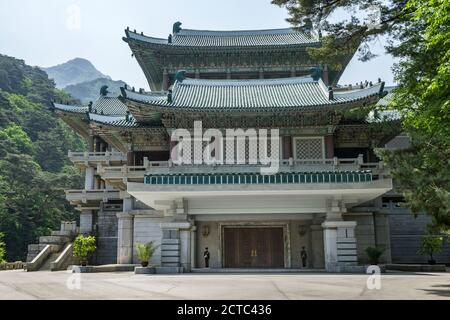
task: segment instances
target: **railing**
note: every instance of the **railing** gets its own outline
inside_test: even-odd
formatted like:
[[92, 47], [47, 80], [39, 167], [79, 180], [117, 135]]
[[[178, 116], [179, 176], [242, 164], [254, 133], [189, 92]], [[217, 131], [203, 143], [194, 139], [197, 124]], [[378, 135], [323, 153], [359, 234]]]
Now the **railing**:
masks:
[[102, 152], [73, 152], [69, 151], [68, 155], [69, 159], [73, 162], [100, 162], [119, 161], [126, 162], [127, 158], [123, 153], [117, 152], [108, 152], [110, 151]]
[[66, 190], [66, 199], [69, 201], [80, 201], [84, 203], [88, 201], [102, 201], [106, 202], [111, 199], [113, 200], [120, 199], [120, 190], [112, 190], [104, 189], [102, 190]]
[[[120, 180], [124, 179], [124, 183], [128, 179], [143, 179], [145, 175], [172, 174], [198, 174], [221, 173], [252, 173], [259, 172], [261, 168], [268, 167], [259, 164], [187, 164], [177, 165], [170, 160], [153, 162], [144, 157], [144, 165], [140, 166], [107, 166], [98, 165], [97, 172], [106, 180]], [[375, 163], [364, 163], [362, 155], [358, 158], [346, 159], [333, 158], [331, 159], [303, 159], [299, 160], [295, 159], [281, 160], [271, 165], [273, 167], [278, 165], [279, 169], [276, 171], [285, 173], [294, 172], [323, 172], [346, 171], [364, 171], [371, 170], [375, 180], [384, 178], [383, 162]]]

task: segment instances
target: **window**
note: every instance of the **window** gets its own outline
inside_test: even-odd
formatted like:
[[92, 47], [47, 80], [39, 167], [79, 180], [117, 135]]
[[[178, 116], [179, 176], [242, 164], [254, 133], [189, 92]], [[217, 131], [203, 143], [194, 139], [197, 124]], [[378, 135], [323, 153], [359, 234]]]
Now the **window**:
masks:
[[322, 137], [295, 137], [294, 140], [294, 152], [295, 158], [300, 160], [307, 159], [324, 159], [325, 155], [325, 151], [324, 138]]

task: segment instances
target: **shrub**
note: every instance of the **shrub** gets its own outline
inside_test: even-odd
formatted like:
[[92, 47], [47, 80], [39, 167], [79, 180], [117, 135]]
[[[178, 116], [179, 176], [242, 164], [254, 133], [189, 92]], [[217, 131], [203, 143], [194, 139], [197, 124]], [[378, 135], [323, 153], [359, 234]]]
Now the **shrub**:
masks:
[[143, 266], [145, 265], [146, 266], [154, 254], [154, 253], [159, 246], [156, 246], [153, 241], [150, 242], [146, 244], [138, 243], [137, 242], [136, 247], [137, 255], [140, 261]]
[[3, 240], [4, 236], [4, 234], [2, 233], [0, 233], [0, 265], [4, 264], [6, 261], [6, 246]]
[[369, 259], [370, 264], [374, 265], [378, 265], [379, 261], [380, 258], [385, 251], [385, 250], [380, 248], [374, 247], [368, 247], [365, 251]]
[[444, 240], [442, 236], [430, 235], [424, 235], [422, 239], [422, 243], [421, 248], [418, 253], [422, 255], [427, 255], [430, 257], [430, 261], [434, 260], [433, 258], [433, 254], [438, 253], [441, 251], [444, 243]]
[[78, 258], [79, 258], [83, 261], [87, 260], [88, 256], [96, 250], [96, 238], [93, 236], [86, 236], [80, 235], [74, 240], [73, 255]]

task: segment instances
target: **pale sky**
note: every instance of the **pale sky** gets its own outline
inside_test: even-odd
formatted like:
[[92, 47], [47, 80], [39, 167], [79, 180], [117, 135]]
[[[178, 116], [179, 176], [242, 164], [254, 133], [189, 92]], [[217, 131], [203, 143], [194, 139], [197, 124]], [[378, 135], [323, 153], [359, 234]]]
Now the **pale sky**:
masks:
[[[122, 39], [126, 26], [148, 35], [165, 38], [171, 33], [173, 23], [179, 20], [183, 23], [182, 27], [189, 29], [232, 30], [283, 28], [291, 26], [285, 21], [288, 11], [271, 4], [269, 0], [47, 0], [0, 0], [0, 54], [4, 54], [25, 60], [27, 64], [45, 67], [56, 65], [77, 57], [88, 59], [95, 65], [98, 70], [116, 80], [123, 80], [133, 86], [148, 89], [148, 84], [136, 60], [131, 57], [131, 52], [127, 44]], [[354, 57], [341, 78], [340, 84], [354, 83], [366, 80], [375, 81], [379, 78], [383, 79], [388, 86], [393, 84], [391, 68], [393, 62], [392, 58], [384, 53], [383, 44], [378, 41], [372, 45], [372, 51], [381, 55], [369, 62], [362, 63]]]

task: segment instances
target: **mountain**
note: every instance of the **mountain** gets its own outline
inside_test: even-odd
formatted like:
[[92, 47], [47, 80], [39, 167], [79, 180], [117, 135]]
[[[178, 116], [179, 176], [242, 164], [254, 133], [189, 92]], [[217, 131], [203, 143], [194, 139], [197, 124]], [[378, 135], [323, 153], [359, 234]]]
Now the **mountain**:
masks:
[[107, 76], [98, 71], [91, 62], [85, 59], [79, 58], [74, 59], [62, 64], [47, 68], [42, 68], [48, 75], [50, 79], [54, 80], [57, 88], [63, 88], [67, 86], [81, 83], [94, 80], [100, 78], [111, 79]]
[[63, 90], [68, 93], [73, 97], [80, 100], [83, 104], [87, 104], [91, 101], [95, 101], [99, 96], [100, 88], [104, 85], [108, 85], [108, 91], [112, 94], [119, 96], [120, 94], [120, 87], [123, 87], [126, 83], [122, 81], [114, 81], [110, 79], [104, 78], [99, 78], [94, 80], [72, 85], [66, 86]]
[[67, 156], [68, 150], [86, 151], [84, 141], [51, 110], [52, 100], [76, 103], [68, 94], [55, 88], [54, 82], [50, 80], [45, 72], [38, 68], [27, 65], [24, 61], [0, 54], [0, 233], [4, 234], [4, 241], [6, 245], [6, 257], [8, 261], [25, 260], [28, 244], [35, 243], [39, 236], [48, 235], [50, 231], [58, 228], [61, 220], [76, 221], [77, 214], [65, 200], [64, 189], [80, 189], [83, 185], [82, 176], [70, 162]]

